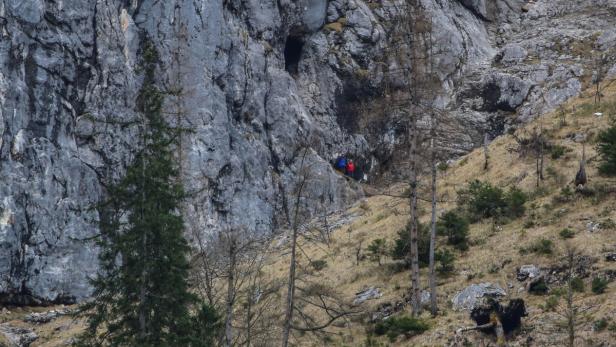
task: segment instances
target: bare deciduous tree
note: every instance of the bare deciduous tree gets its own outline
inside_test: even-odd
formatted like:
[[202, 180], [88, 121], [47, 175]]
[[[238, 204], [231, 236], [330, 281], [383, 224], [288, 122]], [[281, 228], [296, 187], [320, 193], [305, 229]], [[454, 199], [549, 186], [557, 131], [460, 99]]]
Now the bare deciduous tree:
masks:
[[563, 320], [555, 323], [557, 327], [566, 331], [567, 336], [566, 341], [568, 347], [575, 347], [576, 333], [578, 329], [589, 324], [592, 320], [590, 313], [595, 307], [595, 305], [582, 305], [576, 297], [573, 283], [576, 278], [576, 261], [582, 254], [571, 246], [567, 245], [564, 258], [565, 268], [565, 287], [566, 291], [564, 304], [560, 305], [557, 312]]
[[307, 156], [311, 150], [307, 145], [300, 150], [299, 162], [293, 194], [292, 204], [285, 203], [285, 213], [288, 224], [290, 256], [288, 272], [286, 298], [284, 308], [284, 318], [282, 328], [282, 347], [288, 347], [293, 330], [304, 333], [309, 332], [316, 335], [324, 334], [329, 326], [339, 319], [355, 313], [350, 305], [332, 288], [325, 284], [314, 274], [313, 261], [305, 250], [306, 245], [317, 246], [329, 243], [328, 231], [323, 229], [329, 227], [329, 223], [322, 218], [313, 219], [314, 213], [308, 210], [309, 202], [315, 203], [324, 195], [314, 196], [309, 196], [308, 187], [316, 177], [306, 162]]

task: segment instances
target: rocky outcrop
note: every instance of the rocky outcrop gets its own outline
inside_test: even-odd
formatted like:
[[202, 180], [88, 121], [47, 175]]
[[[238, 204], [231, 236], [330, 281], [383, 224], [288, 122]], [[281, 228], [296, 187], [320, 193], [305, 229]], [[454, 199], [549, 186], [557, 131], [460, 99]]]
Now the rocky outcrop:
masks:
[[[400, 115], [378, 116], [361, 108], [379, 97], [393, 63], [388, 58], [388, 25], [396, 14], [392, 1], [335, 0], [161, 1], [1, 0], [0, 11], [0, 301], [19, 304], [69, 302], [86, 298], [90, 292], [88, 277], [97, 272], [97, 203], [105, 197], [106, 187], [120, 178], [135, 152], [139, 130], [133, 103], [141, 82], [138, 66], [140, 41], [149, 36], [161, 54], [159, 86], [172, 89], [181, 85], [183, 94], [166, 98], [169, 120], [191, 129], [178, 152], [185, 187], [191, 194], [184, 211], [189, 241], [203, 240], [225, 227], [243, 227], [255, 233], [269, 233], [284, 225], [282, 206], [292, 192], [303, 148], [309, 147], [305, 159], [314, 174], [306, 191], [315, 199], [311, 209], [338, 210], [361, 194], [330, 168], [329, 161], [339, 153], [351, 153], [372, 174], [388, 170], [403, 152], [405, 130]], [[443, 51], [437, 65], [444, 93], [437, 102], [454, 110], [457, 127], [441, 144], [450, 153], [461, 153], [475, 146], [488, 128], [498, 135], [514, 111], [527, 119], [545, 107], [552, 107], [580, 91], [584, 63], [573, 61], [569, 67], [557, 67], [576, 57], [555, 53], [557, 44], [570, 45], [613, 23], [610, 17], [597, 18], [590, 29], [565, 14], [551, 15], [553, 7], [573, 14], [586, 4], [566, 5], [569, 1], [538, 1], [526, 14], [521, 12], [522, 1], [422, 0], [433, 21], [433, 37]], [[500, 97], [484, 96], [481, 81], [492, 81], [499, 87]], [[528, 53], [510, 49], [497, 63], [493, 58], [508, 43], [515, 43]], [[612, 48], [608, 33], [598, 43], [607, 50]], [[612, 5], [595, 0], [592, 5], [606, 12]], [[482, 107], [491, 99], [497, 107]]]
[[368, 287], [356, 293], [356, 296], [353, 302], [355, 305], [363, 303], [366, 301], [380, 298], [383, 295], [379, 289], [375, 287]]
[[38, 335], [30, 329], [18, 327], [15, 327], [6, 323], [0, 325], [0, 334], [4, 335], [4, 340], [8, 341], [8, 347], [29, 347], [32, 343], [38, 339]]
[[535, 265], [522, 265], [517, 271], [516, 277], [518, 281], [524, 281], [527, 279], [531, 279], [531, 280], [538, 277], [542, 274], [541, 269]]
[[453, 308], [456, 310], [472, 310], [476, 307], [484, 303], [485, 300], [490, 299], [495, 299], [506, 295], [506, 292], [499, 285], [490, 283], [480, 283], [468, 286], [456, 294], [452, 299]]
[[44, 312], [34, 312], [26, 315], [23, 320], [25, 322], [37, 324], [44, 324], [56, 319], [59, 317], [67, 315], [74, 313], [71, 309], [58, 309], [56, 310], [52, 310]]

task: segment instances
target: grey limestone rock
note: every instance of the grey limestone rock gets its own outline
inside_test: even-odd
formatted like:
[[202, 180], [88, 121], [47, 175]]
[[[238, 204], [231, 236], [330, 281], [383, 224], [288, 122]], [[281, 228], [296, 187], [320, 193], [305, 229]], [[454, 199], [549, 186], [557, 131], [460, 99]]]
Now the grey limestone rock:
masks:
[[537, 277], [541, 274], [541, 270], [535, 265], [523, 265], [517, 270], [517, 274], [516, 278], [520, 281], [524, 281], [527, 279], [532, 279]]
[[376, 299], [381, 298], [382, 294], [378, 288], [374, 287], [368, 287], [361, 291], [357, 293], [356, 292], [356, 297], [353, 302], [355, 305], [360, 304], [368, 300]]
[[453, 308], [457, 310], [471, 310], [483, 302], [482, 300], [489, 297], [492, 298], [497, 298], [506, 295], [506, 291], [496, 284], [488, 283], [472, 284], [456, 294], [452, 299]]
[[506, 64], [516, 63], [520, 63], [527, 57], [528, 53], [523, 47], [517, 44], [509, 44], [504, 47], [499, 54], [499, 61]]
[[29, 329], [13, 326], [5, 323], [0, 325], [0, 334], [4, 335], [9, 344], [9, 345], [5, 347], [29, 347], [32, 343], [38, 339], [38, 335], [36, 333]]

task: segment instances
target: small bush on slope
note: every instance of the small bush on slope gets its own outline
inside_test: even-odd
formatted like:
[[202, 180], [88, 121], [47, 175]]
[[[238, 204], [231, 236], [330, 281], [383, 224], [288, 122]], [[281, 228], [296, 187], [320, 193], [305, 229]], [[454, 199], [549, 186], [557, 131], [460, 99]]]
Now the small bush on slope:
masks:
[[601, 162], [599, 166], [599, 173], [610, 176], [616, 176], [616, 120], [613, 120], [611, 127], [599, 133], [597, 140], [597, 150], [601, 158]]
[[487, 182], [482, 182], [477, 179], [469, 183], [468, 188], [460, 192], [458, 204], [461, 208], [466, 210], [469, 217], [472, 222], [476, 222], [484, 218], [512, 217], [514, 218], [522, 216], [525, 211], [524, 205], [528, 198], [526, 194], [517, 188], [513, 187], [506, 193], [500, 188], [494, 186]]
[[377, 323], [374, 328], [374, 333], [379, 336], [386, 335], [393, 341], [400, 335], [404, 335], [408, 337], [421, 334], [429, 329], [429, 325], [421, 319], [407, 316], [401, 316], [399, 317], [392, 317], [387, 320]]
[[[398, 237], [395, 241], [391, 254], [393, 259], [399, 260], [404, 259], [408, 260], [406, 266], [411, 266], [408, 264], [409, 246], [409, 231], [410, 225], [408, 225], [403, 229], [398, 232]], [[427, 266], [429, 262], [429, 256], [430, 234], [428, 228], [424, 225], [418, 223], [418, 242], [419, 264], [421, 266]]]
[[438, 233], [447, 237], [447, 243], [460, 250], [468, 250], [468, 241], [469, 223], [467, 219], [453, 211], [451, 211], [444, 214], [440, 219], [438, 223]]

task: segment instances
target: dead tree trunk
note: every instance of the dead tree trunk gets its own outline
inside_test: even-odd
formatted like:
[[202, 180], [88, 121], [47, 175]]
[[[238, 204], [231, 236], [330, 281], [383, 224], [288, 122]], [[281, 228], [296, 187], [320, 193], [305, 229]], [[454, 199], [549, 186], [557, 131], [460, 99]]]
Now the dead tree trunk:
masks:
[[410, 226], [409, 230], [411, 270], [411, 305], [413, 315], [418, 315], [420, 311], [420, 295], [419, 272], [418, 247], [418, 232], [417, 199], [418, 195], [417, 152], [417, 122], [416, 117], [412, 116], [410, 121], [411, 125], [409, 128], [411, 139], [410, 162], [410, 177], [409, 184], [410, 192], [409, 196], [410, 210]]
[[298, 240], [299, 223], [301, 203], [303, 191], [307, 178], [304, 169], [304, 162], [307, 151], [305, 147], [301, 162], [300, 169], [300, 178], [297, 188], [296, 186], [295, 200], [292, 213], [293, 213], [293, 217], [291, 221], [291, 257], [289, 267], [287, 290], [287, 295], [284, 320], [282, 347], [287, 347], [289, 342], [290, 333], [292, 326], [293, 312], [295, 305], [295, 298], [296, 266], [297, 238]]
[[488, 146], [488, 142], [489, 136], [488, 138], [488, 133], [484, 133], [483, 149], [484, 151], [484, 170], [488, 171], [489, 157]]
[[568, 343], [568, 347], [574, 347], [575, 345], [576, 313], [577, 309], [574, 305], [573, 284], [574, 275], [575, 259], [575, 250], [569, 247], [566, 254], [567, 270], [567, 293], [566, 300], [565, 317], [567, 329]]
[[430, 306], [432, 316], [436, 316], [437, 312], [436, 282], [435, 267], [436, 228], [436, 210], [437, 202], [436, 198], [437, 192], [437, 173], [436, 162], [435, 131], [434, 116], [432, 116], [430, 147], [431, 175], [431, 230], [430, 239], [429, 262]]
[[230, 231], [227, 236], [227, 240], [226, 244], [228, 253], [229, 262], [227, 274], [227, 293], [226, 306], [225, 329], [225, 339], [224, 343], [225, 347], [231, 347], [233, 343], [233, 325], [232, 325], [234, 317], [235, 293], [236, 288], [235, 284], [236, 264], [237, 251], [236, 250], [236, 241], [234, 235], [231, 235], [232, 231]]

